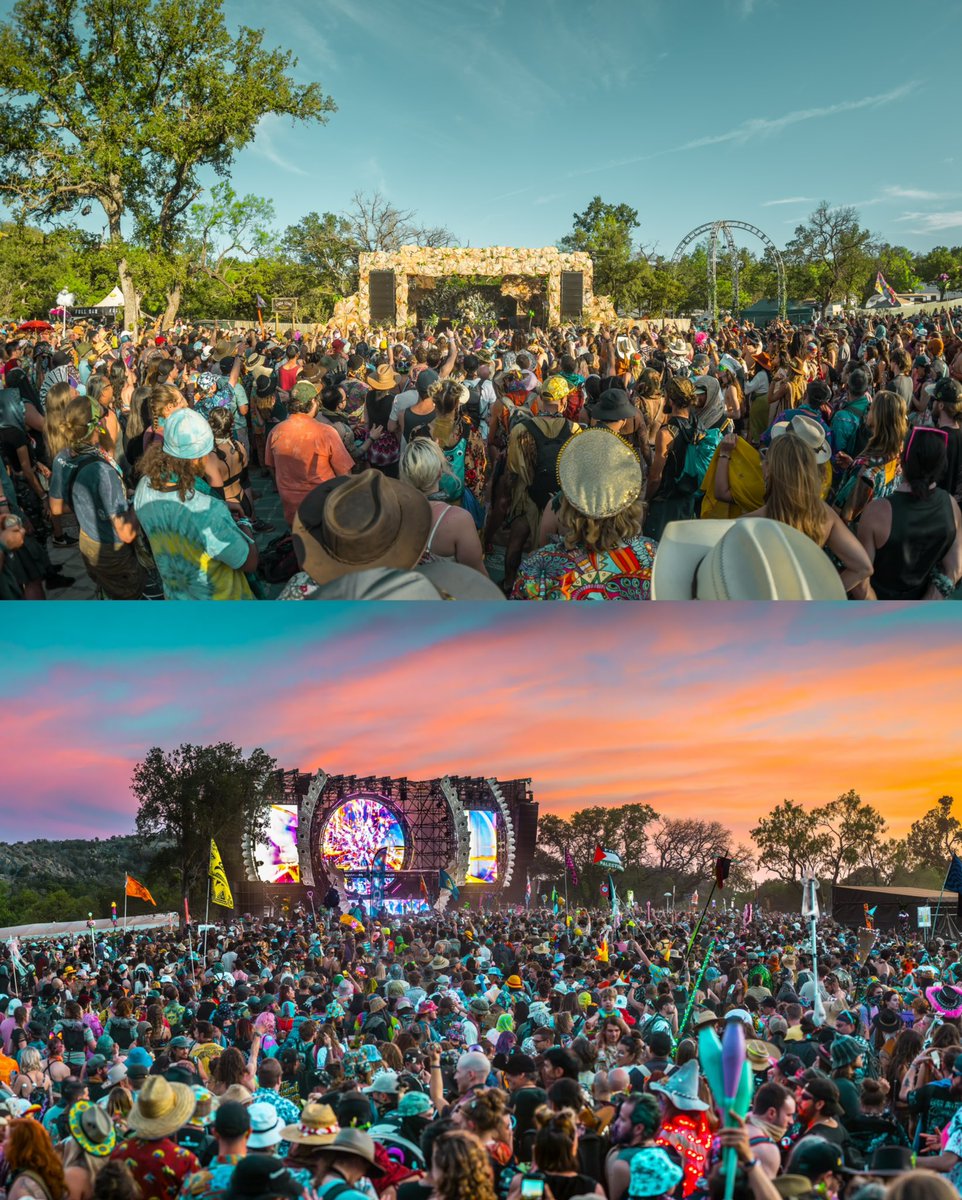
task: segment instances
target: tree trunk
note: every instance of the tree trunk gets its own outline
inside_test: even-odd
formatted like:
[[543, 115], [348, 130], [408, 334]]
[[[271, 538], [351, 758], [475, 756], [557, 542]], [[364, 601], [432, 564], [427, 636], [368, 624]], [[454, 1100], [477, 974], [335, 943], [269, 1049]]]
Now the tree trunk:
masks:
[[118, 273], [120, 285], [124, 299], [124, 325], [136, 339], [137, 335], [138, 313], [139, 308], [136, 290], [126, 257], [124, 256], [118, 262]]
[[170, 329], [176, 320], [182, 296], [182, 284], [178, 283], [168, 292], [167, 299], [167, 306], [161, 324], [161, 332], [165, 331]]

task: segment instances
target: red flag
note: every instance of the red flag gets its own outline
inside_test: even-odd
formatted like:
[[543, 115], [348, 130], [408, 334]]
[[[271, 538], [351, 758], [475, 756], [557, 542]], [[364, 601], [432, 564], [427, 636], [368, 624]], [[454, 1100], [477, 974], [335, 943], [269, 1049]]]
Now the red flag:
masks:
[[429, 898], [426, 883], [423, 875], [421, 875], [419, 885], [420, 894], [426, 902]]
[[594, 852], [593, 863], [596, 864], [604, 860], [606, 854], [604, 850], [600, 845], [596, 845]]
[[188, 899], [185, 894], [184, 901], [185, 923], [189, 926], [191, 923], [191, 921], [188, 904]]

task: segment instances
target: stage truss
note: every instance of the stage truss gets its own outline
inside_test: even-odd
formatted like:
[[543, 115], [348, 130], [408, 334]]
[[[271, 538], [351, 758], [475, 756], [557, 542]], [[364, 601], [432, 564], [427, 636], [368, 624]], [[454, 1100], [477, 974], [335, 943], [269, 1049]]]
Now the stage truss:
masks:
[[672, 266], [677, 265], [686, 249], [706, 234], [709, 238], [707, 273], [709, 294], [709, 310], [714, 321], [718, 319], [717, 284], [718, 246], [719, 234], [723, 236], [727, 245], [732, 278], [733, 297], [732, 312], [736, 318], [740, 313], [739, 276], [740, 265], [737, 246], [731, 230], [736, 229], [747, 231], [760, 240], [772, 256], [776, 266], [779, 315], [785, 317], [787, 309], [787, 291], [784, 261], [773, 241], [760, 228], [745, 222], [734, 220], [718, 220], [698, 227], [687, 234], [677, 246], [670, 260]]

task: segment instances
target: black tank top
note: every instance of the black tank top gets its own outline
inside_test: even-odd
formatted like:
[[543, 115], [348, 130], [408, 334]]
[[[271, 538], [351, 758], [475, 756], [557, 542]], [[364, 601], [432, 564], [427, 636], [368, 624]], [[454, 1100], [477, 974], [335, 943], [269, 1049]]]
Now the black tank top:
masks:
[[921, 599], [928, 589], [929, 575], [939, 565], [955, 540], [955, 524], [950, 495], [940, 488], [934, 488], [923, 500], [917, 500], [908, 492], [895, 492], [888, 498], [892, 511], [892, 525], [889, 539], [876, 555], [872, 585], [879, 600], [904, 600]]

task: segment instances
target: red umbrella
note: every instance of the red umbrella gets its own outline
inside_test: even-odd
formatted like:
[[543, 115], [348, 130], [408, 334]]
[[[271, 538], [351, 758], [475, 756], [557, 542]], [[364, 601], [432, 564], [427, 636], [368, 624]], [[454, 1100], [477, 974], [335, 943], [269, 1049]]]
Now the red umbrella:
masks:
[[19, 326], [18, 332], [29, 331], [43, 331], [55, 328], [50, 322], [38, 320], [33, 320], [24, 323]]

